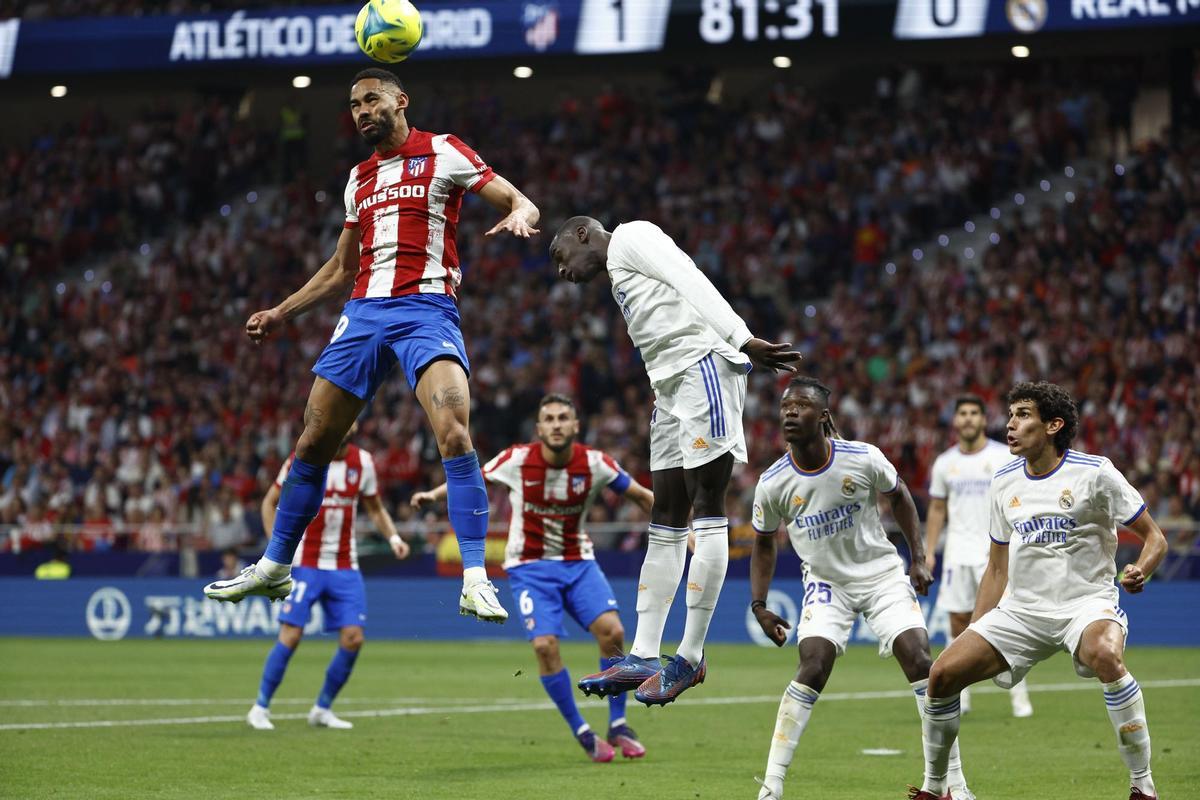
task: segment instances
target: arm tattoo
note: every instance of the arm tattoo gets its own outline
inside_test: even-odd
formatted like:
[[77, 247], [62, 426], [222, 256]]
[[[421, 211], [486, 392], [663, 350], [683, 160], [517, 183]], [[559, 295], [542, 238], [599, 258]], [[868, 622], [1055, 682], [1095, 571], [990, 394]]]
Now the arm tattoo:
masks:
[[444, 408], [455, 409], [466, 406], [466, 400], [460, 388], [456, 387], [450, 387], [440, 392], [435, 391], [430, 397], [435, 408], [440, 409]]

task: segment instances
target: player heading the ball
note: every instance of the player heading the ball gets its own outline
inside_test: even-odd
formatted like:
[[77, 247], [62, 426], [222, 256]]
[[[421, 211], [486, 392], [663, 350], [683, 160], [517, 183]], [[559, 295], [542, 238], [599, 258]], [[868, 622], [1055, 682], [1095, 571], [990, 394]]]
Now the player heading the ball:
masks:
[[209, 583], [204, 592], [211, 598], [236, 602], [253, 593], [280, 600], [291, 591], [290, 564], [302, 534], [321, 506], [328, 467], [347, 431], [397, 362], [433, 427], [447, 478], [449, 516], [458, 539], [464, 566], [460, 613], [501, 623], [508, 617], [484, 571], [484, 542], [488, 520], [487, 495], [469, 431], [469, 366], [455, 299], [461, 278], [455, 230], [465, 192], [475, 192], [506, 216], [485, 234], [505, 232], [523, 239], [535, 234], [539, 211], [517, 188], [493, 171], [475, 151], [451, 134], [434, 134], [411, 127], [405, 118], [410, 99], [395, 74], [373, 67], [357, 73], [350, 88], [349, 107], [361, 136], [376, 152], [352, 169], [345, 193], [345, 223], [334, 254], [304, 286], [275, 307], [254, 313], [246, 323], [247, 336], [258, 343], [315, 305], [351, 294], [328, 344], [314, 366], [315, 379], [304, 414], [304, 426], [281, 497], [266, 555], [234, 580]]

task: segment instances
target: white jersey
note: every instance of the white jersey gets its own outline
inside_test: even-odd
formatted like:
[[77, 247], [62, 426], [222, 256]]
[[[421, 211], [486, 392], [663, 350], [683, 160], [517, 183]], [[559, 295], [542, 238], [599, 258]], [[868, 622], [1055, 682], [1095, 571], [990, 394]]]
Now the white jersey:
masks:
[[1042, 476], [1029, 476], [1023, 457], [1009, 463], [996, 472], [989, 491], [990, 536], [996, 543], [1009, 546], [1009, 588], [1012, 594], [1001, 601], [1001, 606], [1012, 605], [1028, 613], [1056, 617], [1069, 616], [1072, 607], [1101, 597], [1115, 604], [1119, 596], [1114, 582], [1117, 523], [1129, 525], [1145, 511], [1145, 503], [1138, 493], [1108, 459], [1067, 450], [1057, 467]]
[[640, 352], [652, 385], [681, 373], [712, 352], [733, 363], [749, 366], [751, 360], [739, 350], [752, 336], [747, 326], [694, 263], [657, 225], [646, 221], [635, 221], [616, 226], [609, 243], [607, 266], [613, 294], [625, 317], [630, 338]]
[[899, 480], [896, 469], [876, 446], [856, 441], [830, 440], [830, 455], [826, 464], [817, 470], [806, 471], [797, 466], [789, 451], [762, 474], [756, 489], [752, 523], [760, 534], [773, 535], [781, 521], [785, 523], [794, 548], [809, 570], [827, 580], [840, 585], [875, 579], [903, 567], [903, 562], [888, 539], [881, 522], [877, 502], [878, 493], [890, 494], [898, 488]]
[[987, 534], [989, 522], [988, 491], [992, 477], [999, 467], [1013, 460], [1006, 445], [987, 438], [984, 448], [974, 453], [965, 453], [956, 445], [939, 455], [932, 468], [930, 498], [946, 500], [948, 519], [945, 530], [943, 564], [957, 567], [987, 565], [990, 546]]

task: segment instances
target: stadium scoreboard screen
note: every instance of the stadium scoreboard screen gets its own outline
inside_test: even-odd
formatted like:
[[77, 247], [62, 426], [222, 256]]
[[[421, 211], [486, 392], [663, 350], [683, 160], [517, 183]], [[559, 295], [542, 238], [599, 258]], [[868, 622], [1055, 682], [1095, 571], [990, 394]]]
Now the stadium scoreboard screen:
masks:
[[[419, 2], [426, 35], [412, 58], [423, 60], [582, 54], [587, 55], [694, 51], [698, 48], [797, 44], [818, 39], [865, 43], [887, 39], [918, 40], [1195, 24], [1200, 23], [1200, 0], [487, 0], [443, 2]], [[353, 37], [358, 5], [343, 5], [232, 9], [221, 13], [182, 16], [162, 15], [52, 20], [0, 19], [0, 78], [102, 71], [140, 71], [250, 63], [300, 66], [364, 61]]]

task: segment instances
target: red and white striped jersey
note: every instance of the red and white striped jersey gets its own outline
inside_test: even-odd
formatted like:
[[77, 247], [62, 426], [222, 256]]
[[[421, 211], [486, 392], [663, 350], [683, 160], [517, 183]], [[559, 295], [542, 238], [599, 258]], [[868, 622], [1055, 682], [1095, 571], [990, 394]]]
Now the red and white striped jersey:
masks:
[[485, 479], [509, 487], [512, 512], [504, 564], [505, 569], [537, 560], [575, 561], [594, 558], [593, 546], [584, 529], [584, 518], [605, 486], [623, 494], [632, 480], [611, 457], [601, 451], [574, 443], [570, 462], [563, 468], [552, 467], [543, 459], [540, 442], [513, 446], [500, 453], [482, 468]]
[[[323, 503], [316, 516], [307, 528], [295, 553], [293, 565], [329, 570], [340, 569], [358, 569], [356, 540], [354, 526], [359, 497], [372, 497], [378, 494], [377, 473], [371, 453], [349, 444], [345, 457], [329, 464]], [[276, 479], [276, 486], [282, 487], [294, 456], [294, 452], [284, 463]]]
[[431, 134], [410, 127], [409, 137], [398, 150], [375, 154], [352, 169], [345, 192], [346, 228], [359, 228], [360, 263], [351, 298], [394, 297], [421, 292], [454, 296], [461, 279], [455, 233], [463, 196], [467, 190], [479, 192], [496, 174], [472, 149], [451, 134]]

